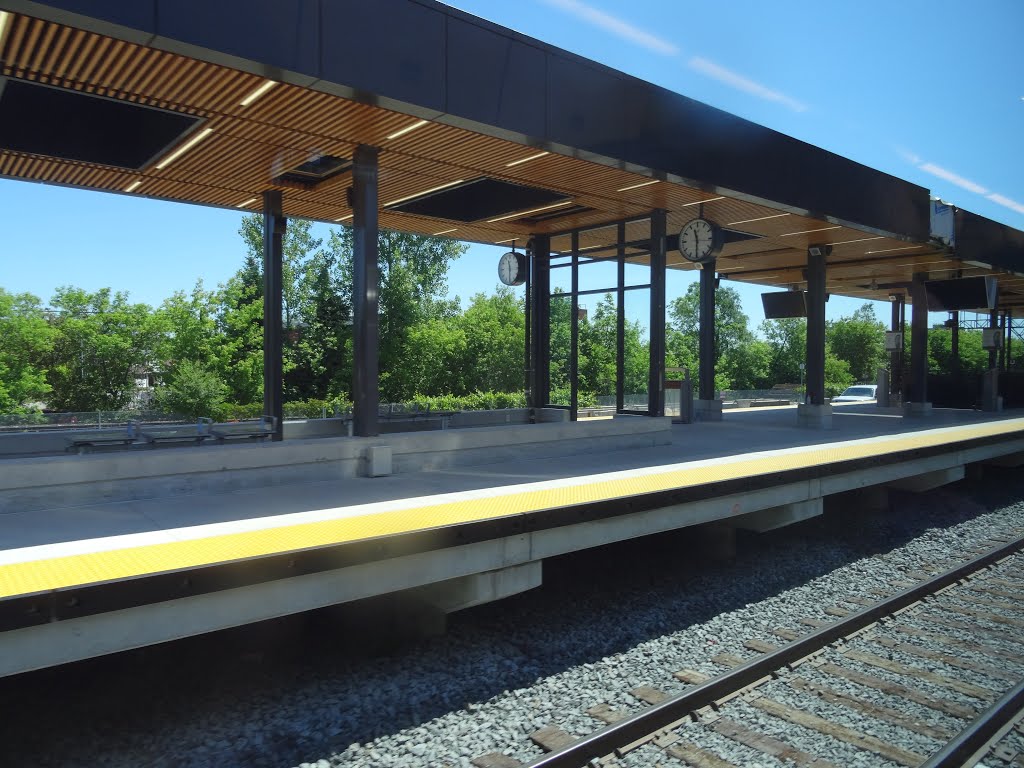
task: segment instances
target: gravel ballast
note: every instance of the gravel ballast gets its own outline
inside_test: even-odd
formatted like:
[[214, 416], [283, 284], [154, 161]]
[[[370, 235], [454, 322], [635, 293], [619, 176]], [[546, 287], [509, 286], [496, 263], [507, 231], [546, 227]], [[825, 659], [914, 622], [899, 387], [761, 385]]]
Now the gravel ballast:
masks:
[[[327, 620], [283, 621], [226, 636], [201, 638], [0, 681], [0, 697], [9, 703], [0, 735], [9, 764], [124, 767], [151, 766], [469, 766], [473, 756], [502, 751], [525, 762], [541, 753], [527, 734], [550, 723], [580, 737], [600, 725], [585, 710], [601, 702], [628, 713], [644, 706], [628, 692], [645, 684], [672, 695], [686, 687], [671, 674], [685, 668], [716, 675], [722, 669], [708, 660], [718, 652], [750, 657], [742, 642], [752, 638], [779, 644], [772, 628], [799, 629], [799, 618], [825, 619], [822, 609], [877, 588], [892, 591], [891, 582], [919, 569], [967, 557], [964, 551], [984, 541], [1024, 530], [1024, 472], [987, 469], [985, 481], [967, 481], [919, 495], [893, 494], [890, 512], [832, 514], [768, 534], [742, 538], [735, 562], [695, 563], [687, 531], [546, 562], [544, 588], [450, 617], [446, 636], [400, 644], [383, 656], [360, 652], [345, 641], [363, 628], [341, 629]], [[741, 713], [811, 752], [805, 732], [738, 701]], [[778, 761], [717, 735], [712, 750], [737, 764], [780, 765]], [[923, 749], [932, 741], [887, 724], [877, 737], [903, 740], [907, 748]], [[821, 676], [821, 682], [891, 706], [896, 703], [861, 687]], [[836, 744], [831, 759], [841, 764], [865, 764], [844, 745]], [[922, 718], [947, 725], [953, 720], [921, 709]], [[644, 765], [640, 749], [625, 764]], [[906, 620], [928, 630], [913, 613]]]

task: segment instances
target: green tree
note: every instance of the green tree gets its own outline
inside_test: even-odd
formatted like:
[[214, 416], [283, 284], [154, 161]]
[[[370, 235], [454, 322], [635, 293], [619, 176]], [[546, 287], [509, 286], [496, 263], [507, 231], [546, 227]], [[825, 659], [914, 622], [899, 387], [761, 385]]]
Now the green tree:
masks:
[[[758, 370], [745, 370], [741, 366], [747, 363], [755, 363], [757, 359], [738, 351], [755, 340], [748, 326], [748, 319], [743, 311], [739, 293], [733, 287], [723, 286], [715, 291], [715, 380], [717, 389], [740, 388], [736, 382], [758, 379]], [[690, 367], [691, 377], [695, 380], [699, 374], [699, 316], [700, 292], [698, 283], [691, 283], [685, 294], [675, 299], [669, 306], [669, 330], [666, 341], [666, 346], [674, 365]]]
[[200, 363], [185, 359], [177, 363], [169, 374], [169, 381], [156, 390], [153, 400], [153, 405], [166, 413], [178, 414], [192, 418], [203, 417], [218, 418], [222, 409], [229, 390], [217, 373], [208, 369]]
[[[771, 348], [771, 361], [769, 367], [769, 381], [773, 384], [796, 384], [804, 382], [804, 371], [800, 368], [806, 361], [807, 328], [805, 318], [786, 318], [777, 320], [767, 320], [762, 323], [761, 330]], [[835, 355], [830, 345], [826, 341], [825, 372], [825, 396], [834, 396], [854, 382], [848, 363]]]
[[222, 306], [222, 297], [219, 291], [207, 291], [200, 279], [189, 295], [182, 291], [177, 291], [164, 301], [157, 311], [166, 332], [157, 347], [157, 364], [162, 370], [187, 360], [215, 370], [220, 367], [223, 353], [222, 335], [217, 322], [218, 315]]
[[46, 378], [45, 359], [52, 348], [53, 340], [53, 331], [47, 322], [39, 299], [31, 294], [10, 294], [0, 287], [0, 337], [4, 341], [0, 345], [0, 413], [11, 413], [20, 411], [26, 403], [44, 399], [51, 390]]
[[[409, 351], [408, 346], [411, 328], [429, 318], [445, 315], [451, 308], [443, 299], [447, 290], [447, 273], [450, 263], [464, 252], [467, 246], [448, 238], [422, 236], [385, 230], [381, 230], [378, 237], [380, 366], [380, 388], [383, 399], [399, 400], [410, 395], [396, 371], [402, 366]], [[349, 227], [343, 227], [330, 233], [327, 250], [338, 263], [341, 285], [353, 286], [353, 230]]]
[[525, 322], [524, 307], [511, 288], [500, 287], [497, 292], [488, 296], [481, 293], [474, 295], [459, 321], [465, 340], [466, 358], [461, 367], [465, 381], [464, 388], [468, 391], [522, 392], [525, 386]]
[[[585, 321], [581, 320], [579, 332], [580, 346], [580, 389], [596, 396], [609, 396], [615, 393], [617, 370], [616, 352], [617, 348], [617, 310], [613, 296], [609, 292], [599, 301], [593, 313], [588, 315]], [[624, 355], [623, 374], [624, 393], [631, 394], [646, 393], [648, 388], [649, 347], [642, 337], [644, 332], [638, 321], [626, 319], [624, 325], [623, 348]]]
[[[979, 375], [988, 369], [989, 352], [982, 347], [982, 332], [977, 330], [960, 330], [958, 338], [959, 370], [964, 375]], [[951, 374], [954, 370], [952, 355], [952, 331], [947, 328], [933, 328], [928, 331], [929, 368], [932, 373]], [[905, 353], [905, 359], [910, 360], [909, 346]]]
[[886, 363], [886, 355], [884, 347], [886, 325], [876, 318], [873, 306], [866, 302], [851, 315], [828, 323], [826, 330], [826, 340], [834, 354], [848, 364], [850, 373], [855, 381], [864, 382], [874, 382], [879, 367], [884, 367]]
[[53, 322], [55, 336], [48, 366], [48, 382], [53, 389], [48, 402], [55, 409], [67, 411], [111, 410], [127, 406], [134, 396], [136, 375], [154, 366], [156, 351], [166, 331], [163, 319], [146, 304], [131, 304], [126, 293], [112, 293], [108, 287], [92, 293], [66, 285], [58, 289], [50, 304], [57, 312]]

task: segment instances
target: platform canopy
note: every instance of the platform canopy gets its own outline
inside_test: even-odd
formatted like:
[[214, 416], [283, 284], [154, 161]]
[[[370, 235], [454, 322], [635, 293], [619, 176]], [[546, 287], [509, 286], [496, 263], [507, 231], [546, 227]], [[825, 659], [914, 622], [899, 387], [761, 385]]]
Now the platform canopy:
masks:
[[[380, 225], [398, 230], [501, 245], [524, 245], [532, 234], [550, 234], [553, 251], [569, 251], [568, 231], [666, 210], [670, 237], [701, 210], [732, 232], [717, 264], [719, 274], [767, 286], [802, 288], [808, 245], [833, 244], [827, 271], [828, 292], [885, 301], [923, 270], [932, 277], [1000, 274], [1000, 306], [1024, 305], [1024, 235], [992, 221], [971, 219], [972, 231], [984, 240], [959, 253], [959, 247], [932, 237], [927, 190], [430, 0], [217, 0], [47, 0], [0, 0], [0, 176], [257, 212], [265, 190], [283, 189], [284, 215], [328, 222], [349, 221], [350, 163], [357, 145], [380, 147]], [[592, 257], [614, 256], [615, 227], [584, 232], [578, 249]], [[644, 261], [643, 222], [637, 222], [636, 260]], [[674, 249], [667, 258], [669, 268], [692, 269]]]

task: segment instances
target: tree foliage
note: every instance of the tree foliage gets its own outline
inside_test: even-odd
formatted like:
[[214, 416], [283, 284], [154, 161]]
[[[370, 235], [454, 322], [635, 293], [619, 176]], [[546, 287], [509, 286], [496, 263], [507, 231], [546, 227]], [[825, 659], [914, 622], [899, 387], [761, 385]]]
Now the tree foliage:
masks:
[[43, 362], [53, 346], [53, 332], [46, 319], [38, 298], [30, 294], [11, 294], [0, 288], [0, 399], [0, 413], [9, 413], [21, 411], [30, 403], [42, 400], [50, 391]]

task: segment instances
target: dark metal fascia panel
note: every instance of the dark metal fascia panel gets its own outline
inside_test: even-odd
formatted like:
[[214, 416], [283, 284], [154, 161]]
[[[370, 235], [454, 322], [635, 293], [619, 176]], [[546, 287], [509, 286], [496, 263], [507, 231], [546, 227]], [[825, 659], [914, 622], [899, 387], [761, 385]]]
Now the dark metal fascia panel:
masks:
[[974, 261], [1024, 274], [1024, 232], [984, 217], [956, 207], [954, 213], [954, 232], [955, 256], [964, 261]]
[[927, 190], [783, 134], [429, 0], [203, 0], [144, 0], [135, 11], [119, 0], [0, 0], [0, 6], [82, 26], [83, 13], [93, 19], [88, 28], [124, 38], [127, 28], [154, 35], [150, 45], [372, 103], [628, 169], [659, 171], [700, 187], [924, 243], [931, 233]]

